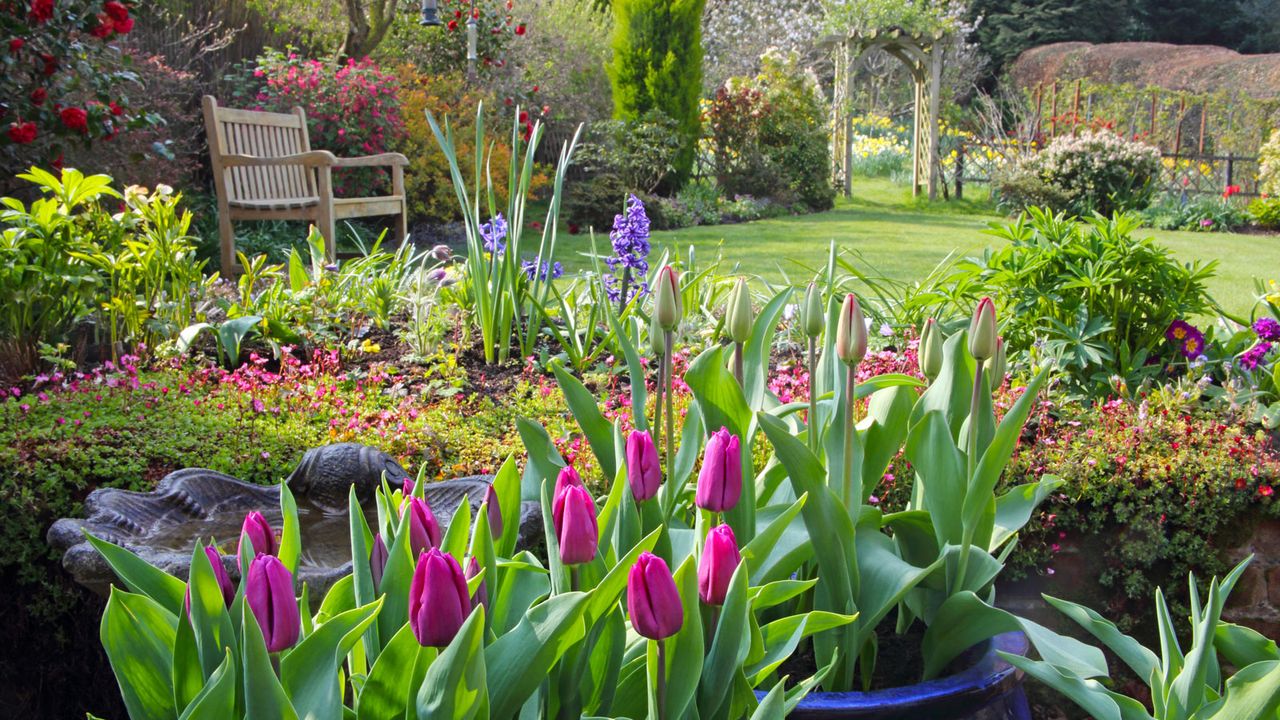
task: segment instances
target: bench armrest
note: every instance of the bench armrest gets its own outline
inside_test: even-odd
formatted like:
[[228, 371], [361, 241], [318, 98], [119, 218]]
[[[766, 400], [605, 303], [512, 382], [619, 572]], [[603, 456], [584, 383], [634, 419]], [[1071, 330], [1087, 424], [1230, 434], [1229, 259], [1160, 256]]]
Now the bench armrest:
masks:
[[335, 167], [349, 167], [406, 166], [410, 163], [405, 155], [398, 153], [384, 153], [375, 155], [349, 158], [336, 158]]
[[224, 155], [221, 159], [222, 167], [255, 166], [272, 166], [301, 165], [307, 167], [316, 167], [333, 166], [337, 164], [337, 159], [331, 152], [322, 150], [290, 155], [271, 157], [262, 157], [243, 155]]

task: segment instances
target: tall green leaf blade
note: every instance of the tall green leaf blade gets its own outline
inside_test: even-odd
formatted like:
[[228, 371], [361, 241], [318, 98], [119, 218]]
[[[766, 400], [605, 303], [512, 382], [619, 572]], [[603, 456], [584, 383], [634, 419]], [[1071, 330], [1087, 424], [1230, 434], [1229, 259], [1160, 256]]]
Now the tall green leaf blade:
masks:
[[405, 624], [387, 643], [375, 662], [358, 697], [356, 712], [358, 720], [404, 720], [407, 709], [416, 696], [416, 690], [421, 683], [421, 675], [425, 674], [426, 662], [419, 662], [422, 656], [435, 654], [434, 649], [423, 648], [416, 639], [409, 624]]
[[263, 633], [247, 603], [242, 608], [243, 641], [242, 646], [242, 660], [245, 709], [245, 720], [298, 720], [298, 715], [276, 674], [266, 648]]
[[113, 587], [100, 626], [100, 638], [118, 682], [125, 705], [132, 720], [171, 720], [177, 715], [172, 680], [173, 649], [177, 633], [176, 618], [159, 603], [148, 596], [125, 592]]
[[576, 421], [587, 440], [605, 477], [611, 478], [617, 473], [618, 461], [614, 450], [613, 425], [601, 414], [594, 395], [576, 378], [556, 362], [551, 364], [552, 368], [565, 400]]
[[1141, 704], [1125, 696], [1109, 691], [1096, 680], [1081, 678], [1047, 662], [1030, 660], [1024, 657], [1001, 652], [1000, 656], [1012, 665], [1064, 695], [1098, 720], [1152, 720]]
[[1025, 526], [1038, 506], [1054, 491], [1066, 482], [1054, 476], [1045, 475], [1037, 482], [1018, 485], [996, 498], [996, 507], [993, 534], [986, 548], [990, 552], [994, 552], [1002, 546]]
[[583, 593], [568, 593], [555, 596], [531, 608], [515, 627], [485, 648], [485, 660], [491, 680], [489, 690], [492, 715], [501, 718], [513, 717], [547, 677], [551, 669], [566, 651], [585, 636], [586, 630], [581, 620], [590, 596]]
[[147, 596], [161, 605], [166, 611], [175, 616], [183, 610], [186, 586], [182, 581], [151, 565], [126, 549], [100, 539], [85, 531], [86, 538], [108, 563], [117, 576], [130, 591]]
[[278, 558], [292, 574], [297, 574], [298, 562], [301, 551], [300, 529], [296, 502], [287, 483], [280, 483], [280, 505], [283, 521], [282, 534], [278, 552]]
[[1120, 632], [1116, 626], [1091, 609], [1078, 604], [1044, 595], [1044, 600], [1099, 640], [1118, 657], [1140, 678], [1147, 678], [1158, 669], [1160, 660], [1153, 652], [1139, 643], [1134, 639]]
[[223, 661], [215, 670], [199, 693], [179, 716], [179, 720], [224, 720], [235, 716], [236, 687], [237, 681], [236, 670], [231, 649], [228, 647]]
[[342, 720], [342, 688], [340, 682], [340, 672], [345, 656], [350, 652], [366, 629], [373, 623], [382, 603], [380, 599], [374, 603], [338, 614], [320, 626], [282, 658], [280, 665], [282, 684], [299, 714], [308, 720]]
[[704, 662], [697, 694], [697, 710], [700, 717], [713, 717], [724, 704], [732, 685], [733, 674], [738, 672], [746, 658], [750, 647], [750, 634], [748, 628], [751, 609], [747, 596], [747, 580], [749, 572], [745, 564], [740, 562], [731, 579], [715, 630], [711, 645]]
[[419, 720], [435, 720], [441, 718], [455, 720], [488, 719], [489, 707], [484, 639], [484, 606], [477, 606], [450, 643], [428, 669], [417, 695], [417, 716]]
[[1193, 716], [1194, 720], [1272, 720], [1280, 716], [1280, 661], [1271, 660], [1252, 664], [1242, 669], [1227, 680], [1223, 700], [1212, 714], [1197, 713]]

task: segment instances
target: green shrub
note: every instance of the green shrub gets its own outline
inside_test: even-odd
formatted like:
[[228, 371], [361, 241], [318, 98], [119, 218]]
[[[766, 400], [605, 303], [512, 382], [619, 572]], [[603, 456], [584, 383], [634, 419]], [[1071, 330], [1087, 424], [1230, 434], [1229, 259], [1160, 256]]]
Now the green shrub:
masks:
[[1228, 197], [1205, 196], [1201, 195], [1191, 199], [1173, 194], [1166, 194], [1145, 210], [1143, 215], [1149, 225], [1157, 229], [1205, 232], [1227, 232], [1248, 224], [1251, 214]]
[[753, 78], [732, 78], [717, 90], [706, 111], [717, 181], [726, 194], [773, 198], [784, 204], [801, 203], [813, 210], [826, 210], [833, 205], [835, 193], [830, 176], [830, 147], [825, 127], [823, 102], [815, 82], [802, 71], [795, 57], [766, 54], [762, 59], [762, 72]]
[[1249, 205], [1248, 210], [1254, 221], [1259, 227], [1270, 230], [1280, 230], [1280, 197], [1257, 198]]
[[613, 4], [614, 17], [613, 54], [608, 70], [613, 89], [614, 118], [635, 121], [657, 108], [675, 121], [680, 145], [673, 162], [674, 171], [669, 182], [674, 189], [684, 184], [692, 171], [701, 124], [702, 60], [701, 23], [706, 0], [616, 0]]
[[619, 213], [628, 194], [650, 196], [674, 171], [681, 144], [676, 122], [660, 110], [654, 109], [637, 119], [601, 121], [591, 124], [575, 155], [575, 162], [586, 176], [583, 180], [570, 184], [565, 201], [565, 214], [576, 223], [593, 226], [598, 230], [609, 228], [615, 214]]
[[1159, 171], [1161, 157], [1157, 148], [1135, 141], [1129, 141], [1106, 130], [1060, 136], [1038, 153], [1021, 158], [1001, 173], [997, 180], [997, 192], [1003, 205], [1016, 211], [1035, 206], [1047, 206], [1054, 210], [1084, 217], [1096, 212], [1107, 216], [1118, 211], [1142, 210], [1150, 203], [1154, 190], [1153, 182]]
[[1269, 140], [1259, 150], [1259, 192], [1274, 197], [1280, 196], [1280, 127], [1272, 132]]

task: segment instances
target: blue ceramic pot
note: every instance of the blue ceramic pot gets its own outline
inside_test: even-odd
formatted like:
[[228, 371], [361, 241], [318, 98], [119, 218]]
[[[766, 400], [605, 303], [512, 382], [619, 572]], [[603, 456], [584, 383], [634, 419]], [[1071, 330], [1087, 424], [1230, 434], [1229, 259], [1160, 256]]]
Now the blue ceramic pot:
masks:
[[873, 720], [1032, 720], [1022, 685], [1024, 674], [1000, 658], [997, 651], [1025, 656], [1029, 643], [1021, 632], [1011, 632], [997, 636], [990, 641], [987, 651], [969, 668], [956, 674], [919, 684], [868, 692], [815, 692], [808, 695], [788, 718], [802, 720], [833, 720], [847, 718]]

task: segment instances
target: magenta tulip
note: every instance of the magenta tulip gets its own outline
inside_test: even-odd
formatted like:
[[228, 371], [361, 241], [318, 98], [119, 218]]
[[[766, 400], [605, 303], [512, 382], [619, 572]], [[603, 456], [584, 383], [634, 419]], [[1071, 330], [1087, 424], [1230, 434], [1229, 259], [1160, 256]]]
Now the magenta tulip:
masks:
[[[232, 605], [235, 595], [235, 588], [225, 568], [220, 555], [214, 546], [205, 546], [204, 551], [212, 569], [217, 582], [225, 604], [228, 608]], [[190, 587], [188, 587], [184, 600], [184, 607], [187, 613], [190, 614]]]
[[410, 543], [411, 553], [420, 554], [432, 548], [440, 547], [442, 534], [440, 525], [428, 505], [423, 499], [416, 497], [411, 497], [408, 502], [410, 515]]
[[734, 573], [741, 561], [741, 557], [734, 534], [729, 525], [723, 524], [714, 528], [708, 533], [699, 565], [698, 577], [700, 598], [705, 604], [718, 606], [723, 604]]
[[726, 427], [721, 429], [712, 434], [707, 444], [695, 494], [695, 502], [698, 507], [713, 512], [722, 512], [730, 510], [737, 505], [741, 495], [743, 478], [742, 474], [739, 437], [730, 434]]
[[594, 502], [585, 487], [570, 485], [558, 494], [553, 502], [553, 524], [556, 532], [561, 562], [566, 565], [575, 565], [589, 562], [596, 557], [598, 542], [598, 528]]
[[[475, 591], [471, 596], [471, 605], [473, 609], [478, 606], [483, 606], [488, 607], [488, 598], [487, 594], [486, 581], [482, 579], [478, 585]], [[481, 574], [481, 568], [475, 556], [472, 556], [469, 560], [465, 573], [465, 577], [468, 582]]]
[[[277, 549], [274, 532], [269, 523], [261, 513], [256, 511], [251, 511], [246, 516], [242, 524], [241, 539], [247, 537], [251, 543], [252, 548], [251, 556], [260, 553], [270, 555], [276, 555]], [[242, 553], [238, 545], [237, 550], [237, 557]]]
[[626, 461], [628, 482], [632, 493], [636, 500], [642, 502], [656, 495], [662, 481], [662, 476], [657, 449], [649, 432], [645, 431], [633, 431], [628, 438], [626, 446]]
[[503, 530], [503, 519], [500, 501], [492, 484], [487, 487], [484, 501], [487, 507], [488, 520], [491, 534], [494, 539], [501, 537]]
[[642, 552], [629, 572], [627, 590], [627, 606], [633, 627], [641, 636], [654, 640], [661, 640], [678, 633], [683, 623], [683, 607], [676, 585], [667, 564], [660, 558], [648, 552]]
[[388, 550], [380, 533], [374, 534], [374, 540], [370, 556], [370, 567], [373, 583], [375, 590], [380, 589], [381, 583], [389, 557]]
[[447, 646], [453, 639], [471, 612], [471, 603], [464, 574], [456, 559], [435, 547], [420, 555], [411, 583], [409, 601], [409, 620], [415, 637], [422, 646], [439, 648]]
[[406, 477], [403, 482], [402, 487], [402, 495], [405, 497], [412, 495], [415, 487], [415, 481]]
[[292, 575], [279, 559], [271, 555], [259, 554], [251, 562], [245, 586], [245, 599], [262, 631], [268, 651], [274, 653], [290, 648], [298, 641], [301, 629], [301, 621], [298, 605], [294, 591]]
[[579, 474], [571, 464], [561, 469], [558, 475], [552, 494], [553, 498], [561, 492], [565, 487], [572, 486], [583, 487], [584, 485]]

